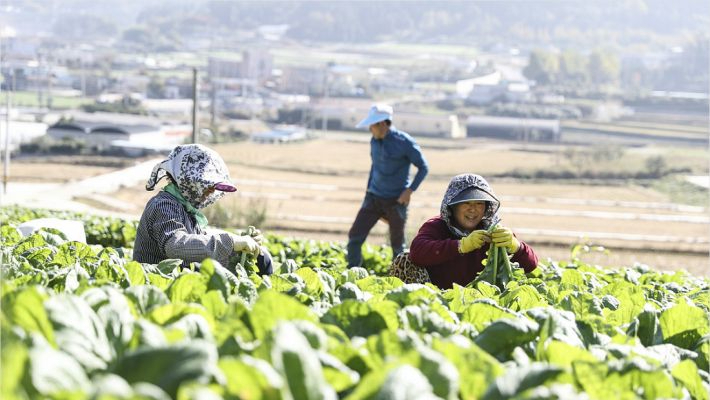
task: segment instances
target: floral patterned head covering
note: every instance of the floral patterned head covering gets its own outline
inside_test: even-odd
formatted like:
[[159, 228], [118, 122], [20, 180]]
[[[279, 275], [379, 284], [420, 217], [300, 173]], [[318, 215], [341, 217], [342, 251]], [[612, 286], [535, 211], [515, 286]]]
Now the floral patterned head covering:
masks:
[[[177, 186], [180, 192], [195, 208], [200, 209], [212, 204], [223, 196], [225, 191], [235, 191], [236, 188], [231, 181], [228, 169], [225, 163], [218, 153], [200, 144], [179, 145], [172, 150], [167, 159], [159, 163], [154, 167], [146, 185], [146, 190], [152, 191], [160, 180], [166, 176], [170, 176]], [[210, 188], [217, 189], [203, 200], [203, 195]]]
[[475, 197], [470, 200], [482, 200], [488, 202], [484, 216], [481, 222], [484, 230], [497, 222], [500, 218], [497, 213], [500, 206], [500, 202], [493, 192], [486, 180], [479, 175], [473, 174], [461, 174], [452, 178], [448, 186], [441, 204], [440, 215], [447, 225], [451, 232], [460, 237], [467, 236], [469, 232], [465, 232], [456, 227], [453, 223], [453, 218], [451, 206], [459, 202], [460, 195], [465, 192], [469, 193]]

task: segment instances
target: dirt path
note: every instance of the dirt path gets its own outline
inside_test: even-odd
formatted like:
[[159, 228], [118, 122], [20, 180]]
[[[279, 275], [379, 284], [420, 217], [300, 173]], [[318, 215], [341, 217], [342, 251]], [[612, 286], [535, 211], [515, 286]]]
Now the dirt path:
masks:
[[[0, 205], [16, 204], [32, 208], [42, 208], [99, 213], [106, 213], [106, 208], [126, 211], [132, 206], [105, 195], [119, 191], [126, 187], [133, 187], [145, 181], [150, 174], [154, 165], [163, 159], [150, 159], [130, 167], [103, 173], [72, 182], [48, 183], [30, 183], [10, 182], [7, 193], [0, 198]], [[103, 196], [103, 201], [95, 200], [102, 207], [93, 207], [85, 202], [77, 201], [77, 199], [92, 199], [94, 196]], [[130, 212], [125, 215], [132, 215]]]

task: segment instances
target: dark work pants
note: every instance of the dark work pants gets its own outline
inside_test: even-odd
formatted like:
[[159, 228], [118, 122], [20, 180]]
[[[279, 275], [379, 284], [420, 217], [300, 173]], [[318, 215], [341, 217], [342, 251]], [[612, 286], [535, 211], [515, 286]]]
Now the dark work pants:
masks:
[[389, 223], [390, 243], [393, 250], [393, 258], [403, 251], [405, 239], [404, 230], [407, 217], [407, 206], [398, 203], [396, 198], [382, 198], [367, 192], [365, 198], [350, 230], [348, 236], [349, 240], [347, 246], [347, 259], [349, 267], [361, 266], [362, 262], [362, 246], [371, 230], [380, 218], [384, 219]]
[[268, 251], [262, 250], [257, 258], [257, 266], [259, 270], [259, 274], [263, 276], [264, 275], [269, 275], [273, 274], [273, 264], [272, 259]]

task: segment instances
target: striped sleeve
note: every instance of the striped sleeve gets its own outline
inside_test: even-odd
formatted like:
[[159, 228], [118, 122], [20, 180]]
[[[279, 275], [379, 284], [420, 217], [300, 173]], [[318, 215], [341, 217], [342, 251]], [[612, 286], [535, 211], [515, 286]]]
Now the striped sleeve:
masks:
[[168, 258], [178, 258], [188, 262], [200, 262], [207, 258], [213, 258], [226, 267], [234, 245], [232, 238], [228, 233], [224, 232], [209, 234], [194, 232], [195, 227], [191, 223], [190, 216], [179, 203], [168, 201], [160, 201], [155, 206], [155, 217], [150, 228], [152, 237], [156, 238], [158, 244]]

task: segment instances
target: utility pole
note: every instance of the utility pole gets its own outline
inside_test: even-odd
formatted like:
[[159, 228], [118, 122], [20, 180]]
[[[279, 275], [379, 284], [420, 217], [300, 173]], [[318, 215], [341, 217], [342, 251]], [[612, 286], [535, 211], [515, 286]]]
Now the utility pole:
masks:
[[48, 53], [47, 62], [47, 111], [51, 110], [52, 106], [52, 84], [53, 76], [51, 64], [52, 59], [51, 58], [51, 53]]
[[[6, 102], [5, 135], [3, 161], [4, 161], [3, 174], [3, 186], [2, 195], [6, 196], [8, 192], [7, 188], [9, 177], [10, 155], [10, 122], [11, 100], [11, 95], [10, 90], [15, 91], [16, 89], [16, 80], [15, 71], [8, 59], [6, 45], [2, 37], [0, 39], [0, 64], [6, 67], [8, 71], [9, 77], [4, 83], [5, 88]], [[0, 203], [3, 199], [0, 195]]]
[[216, 79], [211, 77], [210, 78], [210, 129], [214, 129], [216, 121]]
[[324, 83], [324, 93], [322, 109], [322, 129], [323, 133], [327, 133], [327, 122], [328, 118], [327, 113], [327, 106], [329, 94], [329, 86], [328, 77], [329, 73], [330, 65], [327, 65], [325, 70]]
[[196, 67], [193, 67], [192, 71], [193, 73], [193, 83], [192, 87], [193, 91], [193, 97], [192, 120], [192, 143], [197, 143], [198, 123], [198, 80], [198, 72]]
[[84, 59], [84, 55], [83, 52], [80, 56], [80, 66], [81, 70], [80, 74], [81, 80], [81, 89], [82, 97], [86, 98], [87, 97], [86, 78], [85, 63]]
[[524, 140], [523, 149], [527, 149], [528, 144], [529, 140], [529, 136], [530, 132], [529, 131], [529, 124], [530, 110], [526, 111], [525, 118], [523, 122], [524, 136]]
[[33, 80], [36, 86], [38, 107], [41, 111], [42, 106], [44, 102], [43, 93], [43, 86], [41, 82], [42, 71], [43, 67], [43, 55], [41, 52], [37, 52], [37, 57], [38, 63], [36, 79]]
[[[9, 176], [10, 152], [10, 143], [9, 139], [10, 135], [10, 124], [9, 120], [11, 105], [11, 101], [10, 90], [8, 87], [8, 81], [5, 85], [6, 103], [5, 133], [4, 154], [3, 183], [3, 195], [7, 195], [7, 187]], [[14, 71], [11, 70], [10, 73], [12, 77], [12, 85], [14, 90], [15, 81], [14, 78]]]

